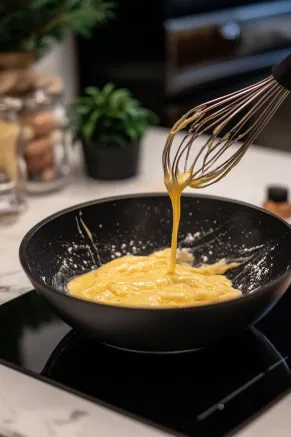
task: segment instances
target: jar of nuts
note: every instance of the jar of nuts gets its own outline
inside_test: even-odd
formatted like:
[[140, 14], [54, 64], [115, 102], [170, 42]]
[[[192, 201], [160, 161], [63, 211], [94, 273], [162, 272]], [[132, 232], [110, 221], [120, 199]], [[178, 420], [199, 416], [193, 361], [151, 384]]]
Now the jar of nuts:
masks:
[[30, 129], [30, 136], [26, 141], [24, 149], [24, 156], [26, 164], [28, 177], [27, 186], [28, 192], [35, 193], [49, 192], [60, 188], [64, 186], [69, 170], [68, 145], [68, 135], [66, 131], [66, 114], [62, 99], [61, 93], [53, 93], [43, 89], [37, 89], [23, 97], [23, 108], [21, 112], [21, 121], [25, 129]]
[[26, 168], [23, 157], [23, 151], [25, 140], [25, 132], [21, 128], [18, 115], [21, 108], [21, 100], [14, 98], [2, 97], [0, 100], [0, 214], [1, 222], [3, 217], [10, 217], [23, 210], [25, 203]]

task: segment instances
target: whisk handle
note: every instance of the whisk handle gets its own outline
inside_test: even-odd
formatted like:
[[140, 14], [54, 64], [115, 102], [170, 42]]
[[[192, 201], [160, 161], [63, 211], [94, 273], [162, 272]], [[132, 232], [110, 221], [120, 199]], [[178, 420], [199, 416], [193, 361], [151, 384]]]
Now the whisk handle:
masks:
[[291, 54], [290, 54], [282, 60], [279, 64], [275, 65], [272, 69], [272, 73], [276, 81], [282, 86], [288, 90], [291, 91]]

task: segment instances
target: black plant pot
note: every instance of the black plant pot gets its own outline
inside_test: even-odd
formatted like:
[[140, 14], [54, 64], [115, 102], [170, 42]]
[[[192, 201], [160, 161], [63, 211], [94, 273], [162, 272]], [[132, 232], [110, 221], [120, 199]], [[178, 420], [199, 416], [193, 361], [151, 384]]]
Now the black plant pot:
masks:
[[83, 150], [86, 170], [88, 175], [94, 179], [109, 180], [114, 180], [130, 178], [137, 174], [139, 161], [140, 149], [140, 142], [138, 142], [129, 144], [122, 148], [122, 147], [111, 146], [101, 147], [93, 143], [91, 146], [87, 146], [83, 145]]

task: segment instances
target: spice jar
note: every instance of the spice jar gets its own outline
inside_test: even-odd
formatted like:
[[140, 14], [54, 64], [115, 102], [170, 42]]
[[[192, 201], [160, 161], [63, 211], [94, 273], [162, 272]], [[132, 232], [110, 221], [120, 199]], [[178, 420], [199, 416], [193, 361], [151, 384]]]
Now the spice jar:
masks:
[[25, 207], [25, 193], [26, 171], [23, 156], [24, 139], [25, 133], [21, 128], [19, 121], [18, 115], [21, 108], [21, 100], [14, 98], [1, 98], [0, 101], [0, 215], [1, 219], [5, 216], [20, 212]]
[[282, 186], [269, 186], [267, 189], [267, 198], [264, 203], [263, 207], [270, 212], [289, 222], [291, 222], [291, 205], [289, 202], [289, 193], [287, 188]]
[[39, 193], [46, 192], [61, 188], [64, 184], [69, 171], [68, 146], [68, 136], [66, 130], [66, 115], [64, 106], [63, 106], [60, 92], [54, 94], [43, 89], [38, 89], [23, 98], [23, 109], [21, 113], [21, 119], [23, 126], [31, 130], [31, 137], [26, 142], [24, 152], [28, 175], [27, 190], [32, 193]]

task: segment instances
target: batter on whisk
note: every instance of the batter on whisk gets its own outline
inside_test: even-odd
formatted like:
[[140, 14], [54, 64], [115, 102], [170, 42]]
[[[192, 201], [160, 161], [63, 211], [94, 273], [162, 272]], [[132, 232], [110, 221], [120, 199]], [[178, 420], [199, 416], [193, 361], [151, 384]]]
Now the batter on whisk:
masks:
[[[233, 93], [199, 105], [189, 111], [176, 122], [169, 134], [163, 152], [164, 181], [172, 203], [173, 215], [173, 229], [172, 233], [170, 273], [175, 273], [178, 229], [180, 220], [180, 201], [183, 190], [188, 186], [194, 188], [203, 188], [215, 183], [226, 176], [240, 161], [253, 141], [262, 130], [274, 113], [290, 92], [290, 87], [285, 88], [286, 81], [291, 82], [289, 77], [291, 54], [278, 66], [273, 68], [273, 75], [255, 84]], [[174, 142], [176, 135], [181, 133], [187, 127], [186, 133], [175, 149]], [[197, 149], [195, 142], [198, 138], [203, 141]], [[281, 68], [285, 61], [288, 65], [286, 72]], [[231, 147], [240, 141], [239, 145], [235, 150]], [[253, 124], [249, 123], [255, 118]], [[207, 133], [208, 137], [202, 136]]]

